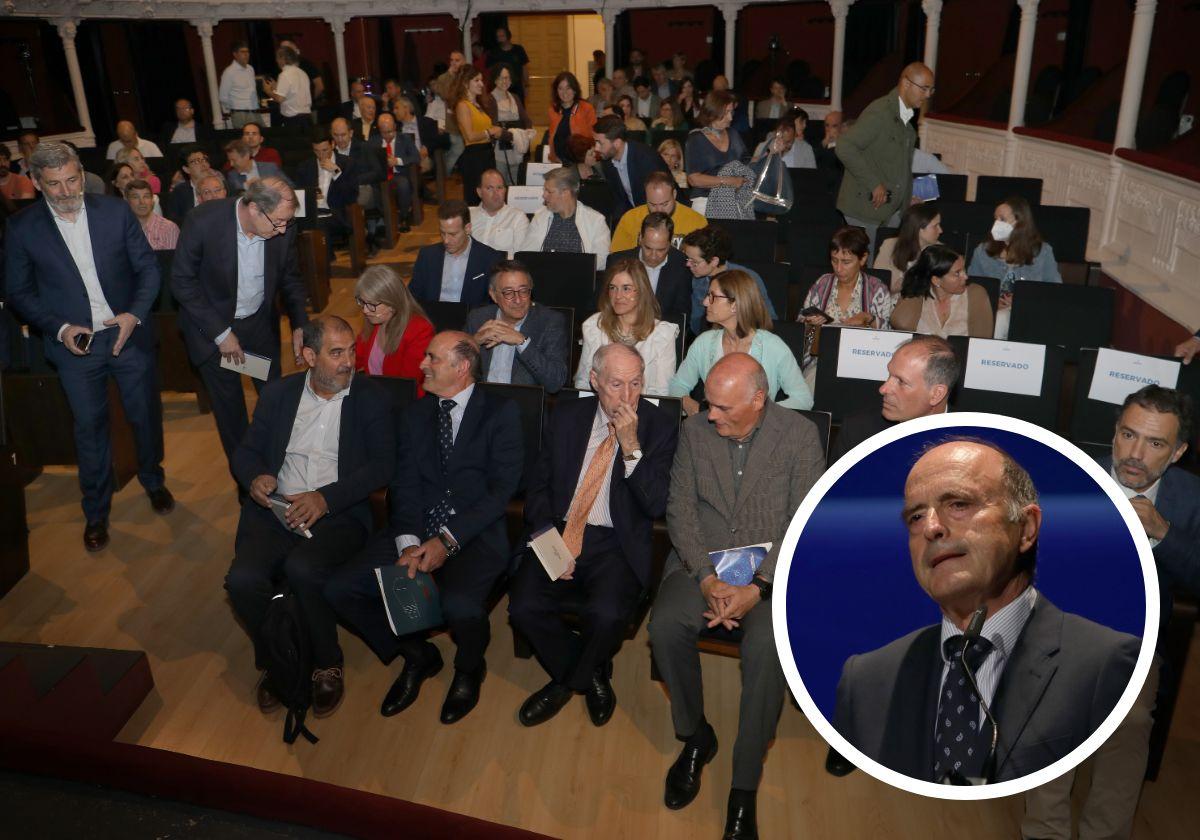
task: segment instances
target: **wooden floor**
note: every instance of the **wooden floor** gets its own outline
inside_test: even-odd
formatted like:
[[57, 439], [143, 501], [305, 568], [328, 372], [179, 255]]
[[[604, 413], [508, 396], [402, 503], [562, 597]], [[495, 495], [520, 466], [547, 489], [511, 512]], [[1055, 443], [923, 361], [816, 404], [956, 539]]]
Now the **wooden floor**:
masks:
[[[169, 517], [155, 516], [135, 480], [114, 498], [111, 547], [96, 555], [85, 554], [75, 471], [51, 468], [27, 489], [33, 569], [0, 604], [0, 640], [143, 649], [150, 658], [157, 688], [120, 735], [123, 741], [330, 782], [567, 838], [704, 838], [721, 836], [737, 717], [739, 672], [736, 660], [704, 658], [707, 711], [722, 744], [696, 802], [679, 813], [662, 806], [663, 777], [676, 752], [665, 691], [650, 679], [646, 629], [622, 649], [615, 662], [616, 715], [603, 730], [592, 727], [580, 698], [544, 726], [527, 731], [515, 719], [520, 703], [547, 680], [536, 661], [514, 659], [503, 601], [493, 613], [488, 675], [479, 706], [466, 720], [448, 728], [436, 720], [451, 668], [426, 684], [418, 703], [396, 718], [380, 718], [377, 707], [400, 666], [383, 667], [358, 639], [342, 631], [348, 693], [336, 715], [313, 724], [321, 744], [282, 744], [280, 714], [264, 719], [254, 704], [255, 673], [248, 639], [236, 623], [222, 588], [237, 521], [236, 497], [210, 415], [198, 415], [192, 396], [165, 395], [166, 472], [179, 504]], [[757, 800], [763, 838], [1017, 838], [1021, 798], [981, 803], [946, 803], [896, 791], [859, 772], [838, 780], [823, 771], [826, 746], [798, 710], [786, 705]], [[1134, 836], [1141, 838], [1194, 838], [1197, 782], [1200, 778], [1200, 645], [1194, 645], [1160, 782], [1146, 786]], [[423, 228], [372, 262], [411, 263], [417, 247], [435, 239], [436, 221], [431, 212]], [[352, 315], [352, 282], [342, 261], [329, 311]], [[447, 661], [453, 656], [448, 637], [435, 639]]]

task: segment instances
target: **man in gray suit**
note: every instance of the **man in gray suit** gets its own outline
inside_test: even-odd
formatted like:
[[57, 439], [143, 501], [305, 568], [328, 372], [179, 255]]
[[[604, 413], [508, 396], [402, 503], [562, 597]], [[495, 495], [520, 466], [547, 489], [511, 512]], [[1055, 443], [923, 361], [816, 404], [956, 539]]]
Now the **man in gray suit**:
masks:
[[466, 329], [481, 346], [482, 381], [517, 384], [540, 385], [549, 393], [556, 393], [567, 380], [569, 355], [568, 327], [562, 314], [532, 302], [533, 279], [523, 263], [513, 260], [502, 260], [494, 266], [489, 285], [489, 295], [495, 304], [474, 308], [468, 315]]
[[247, 144], [242, 140], [235, 139], [226, 144], [224, 148], [230, 167], [226, 175], [226, 179], [230, 195], [240, 195], [245, 189], [248, 182], [255, 179], [275, 177], [281, 178], [291, 187], [291, 182], [277, 165], [269, 162], [254, 160]]
[[[673, 810], [688, 805], [698, 793], [702, 768], [717, 753], [716, 733], [704, 717], [702, 677], [696, 639], [705, 627], [741, 628], [742, 692], [738, 735], [733, 752], [733, 776], [727, 812], [726, 838], [756, 838], [755, 799], [767, 747], [774, 735], [785, 694], [784, 676], [776, 653], [769, 597], [780, 545], [794, 512], [824, 469], [823, 451], [815, 426], [802, 416], [769, 400], [766, 372], [751, 355], [727, 354], [711, 369], [704, 386], [710, 409], [686, 420], [672, 469], [667, 515], [672, 551], [653, 609], [649, 630], [654, 659], [669, 689], [674, 728], [685, 747], [667, 774], [664, 801]], [[708, 552], [765, 542], [774, 543], [749, 585], [737, 586], [719, 580]]]
[[834, 728], [868, 757], [913, 779], [944, 783], [1012, 781], [1051, 764], [1081, 745], [1105, 720], [1128, 685], [1141, 644], [1138, 639], [1060, 610], [1032, 586], [1042, 514], [1036, 488], [1026, 470], [998, 446], [984, 440], [959, 438], [932, 445], [913, 466], [906, 481], [902, 517], [906, 525], [915, 580], [942, 609], [942, 623], [919, 629], [877, 650], [848, 658], [838, 684]]

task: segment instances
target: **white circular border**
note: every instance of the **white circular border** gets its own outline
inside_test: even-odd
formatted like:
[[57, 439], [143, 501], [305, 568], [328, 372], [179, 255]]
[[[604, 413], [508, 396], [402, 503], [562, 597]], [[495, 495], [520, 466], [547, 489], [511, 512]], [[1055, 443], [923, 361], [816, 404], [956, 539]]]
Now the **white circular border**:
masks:
[[[1150, 543], [1134, 510], [1120, 488], [1093, 458], [1056, 433], [1022, 420], [981, 412], [956, 412], [913, 419], [884, 430], [856, 446], [823, 474], [799, 505], [782, 543], [776, 569], [772, 610], [776, 646], [787, 681], [808, 720], [834, 749], [877, 780], [909, 792], [938, 799], [978, 801], [1020, 794], [1051, 781], [1074, 769], [1103, 743], [1128, 714], [1148, 674], [1152, 662], [1158, 631], [1160, 604], [1157, 575]], [[787, 624], [787, 593], [793, 557], [807, 522], [828, 491], [852, 467], [875, 450], [913, 434], [939, 428], [955, 429], [961, 427], [983, 427], [1023, 435], [1061, 453], [1084, 471], [1106, 493], [1122, 517], [1137, 547], [1145, 588], [1145, 621], [1139, 655], [1130, 681], [1113, 710], [1092, 735], [1070, 753], [1050, 765], [1018, 779], [977, 786], [953, 786], [918, 780], [893, 770], [867, 757], [835, 730], [808, 693], [795, 662]]]

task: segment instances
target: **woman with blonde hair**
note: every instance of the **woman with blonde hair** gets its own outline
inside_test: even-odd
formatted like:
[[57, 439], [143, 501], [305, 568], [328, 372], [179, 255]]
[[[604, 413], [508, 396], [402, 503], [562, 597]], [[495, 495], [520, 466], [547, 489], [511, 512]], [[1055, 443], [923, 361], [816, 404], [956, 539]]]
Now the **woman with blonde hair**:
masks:
[[643, 394], [666, 396], [668, 384], [676, 369], [679, 325], [660, 319], [661, 311], [643, 264], [638, 259], [622, 259], [608, 267], [598, 303], [598, 311], [582, 323], [583, 345], [574, 385], [582, 389], [589, 388], [589, 374], [595, 352], [601, 347], [611, 343], [621, 343], [634, 347], [644, 359]]
[[416, 379], [418, 396], [422, 396], [420, 364], [434, 333], [434, 328], [398, 273], [389, 266], [375, 265], [367, 268], [357, 281], [354, 291], [355, 301], [365, 315], [363, 329], [356, 341], [356, 370], [373, 375]]
[[812, 408], [813, 398], [793, 353], [784, 341], [771, 332], [772, 322], [757, 283], [745, 272], [731, 268], [710, 278], [709, 289], [704, 299], [707, 321], [715, 327], [700, 334], [691, 345], [684, 361], [669, 384], [669, 396], [682, 398], [683, 410], [690, 416], [702, 408], [690, 395], [697, 384], [702, 383], [715, 363], [723, 356], [733, 353], [747, 353], [761, 363], [768, 378], [770, 399], [781, 390], [788, 396], [778, 404], [786, 408], [807, 409]]
[[684, 162], [683, 149], [678, 140], [671, 138], [661, 142], [656, 149], [668, 166], [679, 190], [685, 190], [689, 188]]
[[463, 180], [463, 193], [468, 206], [475, 206], [481, 203], [477, 191], [483, 172], [495, 166], [493, 141], [501, 136], [503, 129], [494, 123], [487, 111], [496, 109], [485, 91], [484, 78], [480, 71], [472, 65], [464, 65], [459, 70], [450, 88], [450, 101], [465, 148], [459, 159], [459, 165]]

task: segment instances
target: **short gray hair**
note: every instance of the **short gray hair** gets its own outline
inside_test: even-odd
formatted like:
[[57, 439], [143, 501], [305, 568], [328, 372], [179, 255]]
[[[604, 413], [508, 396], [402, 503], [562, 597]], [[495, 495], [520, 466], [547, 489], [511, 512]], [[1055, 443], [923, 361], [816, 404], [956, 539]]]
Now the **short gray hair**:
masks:
[[578, 171], [575, 166], [565, 166], [548, 171], [544, 177], [544, 182], [559, 190], [565, 189], [570, 191], [573, 196], [578, 196], [580, 189], [580, 180]]
[[918, 347], [926, 352], [926, 364], [922, 379], [927, 387], [932, 388], [940, 384], [946, 387], [948, 393], [953, 390], [960, 374], [961, 366], [949, 342], [944, 338], [933, 335], [915, 335], [914, 337], [898, 345], [895, 352], [910, 346]]
[[599, 376], [603, 374], [606, 361], [609, 356], [620, 353], [630, 354], [639, 361], [640, 367], [644, 374], [645, 361], [640, 352], [632, 346], [621, 343], [610, 343], [598, 348], [592, 358], [591, 370]]
[[284, 201], [295, 202], [295, 194], [291, 187], [279, 177], [271, 176], [250, 181], [246, 186], [243, 198], [248, 202], [252, 202], [266, 214], [273, 212]]
[[39, 182], [42, 171], [49, 168], [60, 168], [73, 161], [78, 165], [82, 175], [83, 168], [76, 151], [66, 143], [49, 141], [40, 143], [30, 158], [30, 169], [34, 180]]
[[310, 349], [315, 353], [319, 354], [323, 346], [325, 335], [330, 331], [337, 334], [354, 334], [353, 328], [341, 317], [334, 315], [326, 315], [311, 319], [301, 327], [303, 339], [303, 346]]

